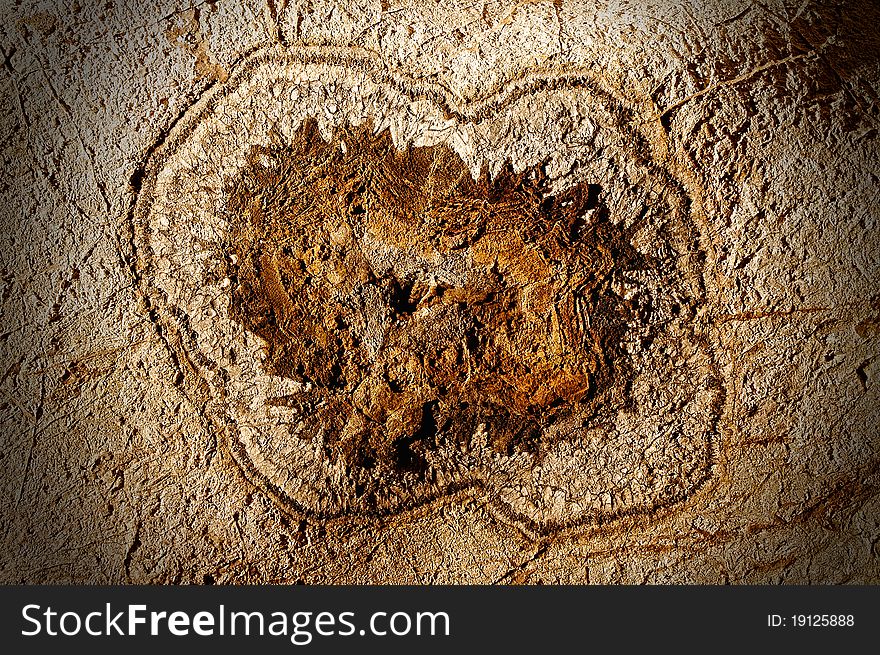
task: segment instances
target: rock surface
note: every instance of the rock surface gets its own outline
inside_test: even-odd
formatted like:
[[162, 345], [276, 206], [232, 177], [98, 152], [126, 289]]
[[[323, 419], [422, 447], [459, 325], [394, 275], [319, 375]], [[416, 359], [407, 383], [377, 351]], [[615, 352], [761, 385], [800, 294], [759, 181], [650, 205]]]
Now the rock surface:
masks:
[[[876, 583], [880, 582], [880, 490], [878, 414], [880, 339], [878, 88], [880, 84], [880, 11], [870, 2], [692, 2], [522, 3], [217, 2], [110, 3], [62, 8], [27, 1], [1, 8], [3, 200], [0, 257], [1, 580], [5, 582], [205, 583]], [[323, 448], [293, 433], [291, 416], [266, 398], [294, 396], [310, 382], [336, 389], [313, 362], [311, 380], [266, 364], [268, 330], [232, 306], [235, 278], [264, 274], [216, 266], [253, 232], [219, 222], [229, 207], [254, 217], [246, 204], [229, 204], [231, 181], [271, 143], [289, 144], [306, 118], [335, 149], [342, 126], [365, 124], [394, 145], [496, 181], [547, 175], [547, 188], [519, 208], [523, 219], [497, 212], [456, 232], [433, 226], [414, 238], [392, 217], [373, 237], [322, 218], [326, 242], [364, 250], [362, 264], [318, 256], [316, 273], [338, 284], [366, 261], [407, 285], [404, 299], [366, 274], [356, 295], [364, 316], [358, 341], [369, 344], [369, 327], [414, 318], [456, 344], [474, 320], [503, 315], [486, 275], [516, 281], [513, 306], [544, 349], [519, 361], [518, 332], [500, 320], [469, 353], [493, 400], [486, 416], [452, 412], [444, 403], [479, 399], [473, 384], [393, 398], [404, 382], [338, 385], [347, 395], [332, 416], [298, 404], [311, 436], [334, 417], [345, 419]], [[382, 363], [426, 380], [453, 374], [454, 365], [402, 362], [432, 341], [397, 326], [402, 351]], [[548, 262], [566, 261], [557, 320], [538, 271]], [[589, 396], [591, 375], [612, 391], [574, 412], [564, 403]], [[263, 315], [281, 319], [283, 304], [266, 281]], [[464, 438], [442, 445], [443, 424], [459, 420]], [[418, 408], [428, 407], [438, 433], [426, 440]], [[507, 400], [517, 429], [491, 422]], [[564, 390], [555, 395], [527, 377], [532, 369]], [[621, 322], [613, 340], [598, 327], [611, 315]], [[484, 200], [473, 187], [455, 202]], [[349, 427], [355, 413], [373, 428]], [[282, 287], [306, 283], [278, 275]]]

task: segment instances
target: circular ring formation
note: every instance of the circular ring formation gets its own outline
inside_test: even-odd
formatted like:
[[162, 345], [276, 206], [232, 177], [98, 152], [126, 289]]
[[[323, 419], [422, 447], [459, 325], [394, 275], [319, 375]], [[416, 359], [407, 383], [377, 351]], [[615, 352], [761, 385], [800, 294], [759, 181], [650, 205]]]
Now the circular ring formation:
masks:
[[190, 366], [193, 392], [248, 478], [290, 511], [316, 518], [391, 514], [464, 492], [482, 495], [504, 516], [533, 532], [542, 533], [667, 507], [691, 496], [712, 475], [714, 438], [723, 392], [699, 322], [704, 300], [699, 236], [690, 218], [691, 202], [681, 185], [650, 157], [650, 149], [624, 107], [584, 74], [520, 79], [484, 100], [459, 107], [438, 90], [382, 73], [369, 59], [348, 51], [307, 50], [298, 54], [275, 50], [253, 54], [226, 83], [198, 102], [155, 149], [148, 160], [133, 213], [134, 243], [143, 290], [181, 360]]

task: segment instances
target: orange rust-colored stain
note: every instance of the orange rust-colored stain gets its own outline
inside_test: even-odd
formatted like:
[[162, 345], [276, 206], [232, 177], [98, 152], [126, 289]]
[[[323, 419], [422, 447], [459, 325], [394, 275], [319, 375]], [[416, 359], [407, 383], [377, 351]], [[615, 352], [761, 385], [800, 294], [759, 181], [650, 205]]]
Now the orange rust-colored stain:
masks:
[[227, 191], [230, 232], [223, 254], [230, 279], [232, 317], [265, 342], [267, 372], [307, 384], [308, 392], [271, 399], [270, 403], [303, 409], [302, 416], [328, 435], [328, 456], [368, 470], [415, 470], [437, 439], [468, 440], [481, 432], [498, 451], [534, 448], [555, 420], [593, 410], [624, 394], [630, 365], [621, 342], [636, 309], [610, 289], [615, 269], [634, 271], [649, 265], [612, 222], [599, 201], [599, 187], [583, 184], [554, 196], [541, 165], [517, 174], [508, 165], [492, 179], [486, 170], [476, 181], [458, 155], [445, 145], [396, 150], [387, 131], [374, 135], [370, 126], [339, 128], [328, 143], [321, 138], [313, 121], [305, 121], [292, 142], [252, 148], [247, 165]]

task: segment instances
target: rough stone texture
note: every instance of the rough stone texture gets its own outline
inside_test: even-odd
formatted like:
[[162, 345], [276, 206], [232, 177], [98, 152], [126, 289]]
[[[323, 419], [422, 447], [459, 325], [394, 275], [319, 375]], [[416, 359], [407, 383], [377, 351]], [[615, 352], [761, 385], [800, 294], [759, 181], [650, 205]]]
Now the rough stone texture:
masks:
[[[2, 6], [2, 234], [0, 238], [0, 394], [2, 498], [0, 579], [6, 582], [653, 583], [880, 582], [880, 480], [877, 433], [880, 324], [878, 129], [880, 10], [870, 2], [692, 2], [526, 3], [217, 2], [196, 4], [115, 2], [62, 9], [52, 3], [23, 2]], [[710, 476], [670, 502], [635, 512], [597, 514], [590, 522], [545, 521], [539, 530], [501, 511], [486, 484], [379, 517], [360, 512], [329, 519], [298, 512], [244, 466], [212, 410], [220, 397], [188, 356], [200, 349], [180, 337], [156, 293], [165, 283], [143, 264], [144, 222], [155, 204], [190, 186], [150, 191], [164, 153], [210, 97], [223, 97], [250, 61], [267, 59], [262, 82], [326, 64], [388, 84], [401, 98], [396, 108], [375, 94], [359, 109], [357, 93], [322, 78], [300, 102], [273, 102], [271, 84], [256, 88], [238, 103], [264, 113], [318, 112], [326, 129], [359, 112], [422, 112], [390, 125], [395, 143], [425, 145], [426, 124], [449, 121], [449, 146], [478, 174], [481, 163], [523, 171], [552, 155], [547, 172], [560, 194], [580, 183], [600, 185], [622, 226], [653, 202], [637, 167], [649, 164], [681, 191], [694, 239], [671, 240], [671, 252], [699, 260], [700, 299], [685, 314], [705, 344], [722, 400], [716, 421], [674, 405], [655, 420], [685, 434], [709, 430]], [[621, 456], [627, 450], [606, 440], [604, 471], [615, 484], [633, 477]], [[214, 131], [243, 151], [259, 142], [255, 123]], [[204, 139], [197, 160], [236, 168], [217, 140]], [[602, 148], [577, 137], [611, 102], [617, 122], [596, 122]], [[579, 470], [561, 478], [568, 491], [598, 479], [601, 473]], [[572, 516], [551, 489], [531, 506]], [[614, 162], [602, 169], [583, 157], [589, 152]], [[672, 351], [669, 366], [700, 360]], [[532, 463], [510, 469], [540, 477]], [[641, 365], [664, 380], [669, 368]]]

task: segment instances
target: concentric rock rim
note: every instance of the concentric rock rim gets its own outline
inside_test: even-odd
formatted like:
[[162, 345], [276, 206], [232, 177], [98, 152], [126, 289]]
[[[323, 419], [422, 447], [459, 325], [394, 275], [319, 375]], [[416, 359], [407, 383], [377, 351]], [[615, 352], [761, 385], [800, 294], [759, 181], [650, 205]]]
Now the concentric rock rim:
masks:
[[[466, 475], [446, 485], [441, 492], [404, 500], [392, 508], [369, 511], [327, 511], [311, 509], [268, 475], [254, 458], [225, 405], [228, 373], [202, 353], [186, 312], [169, 299], [167, 291], [151, 282], [157, 266], [151, 243], [150, 215], [155, 198], [157, 180], [168, 159], [186, 145], [201, 122], [213, 116], [223, 98], [256, 71], [266, 67], [291, 67], [328, 64], [362, 71], [415, 102], [433, 102], [452, 122], [473, 123], [501, 111], [517, 100], [534, 93], [563, 91], [585, 88], [608, 103], [611, 112], [621, 116], [620, 125], [632, 139], [644, 139], [626, 118], [629, 111], [623, 103], [601, 89], [589, 70], [552, 74], [538, 73], [510, 83], [486, 98], [461, 104], [451, 99], [442, 88], [386, 73], [370, 54], [348, 49], [309, 48], [293, 51], [274, 48], [255, 52], [244, 60], [225, 84], [213, 88], [197, 101], [150, 151], [132, 212], [132, 242], [136, 271], [149, 311], [163, 332], [163, 336], [185, 372], [186, 382], [205, 404], [204, 413], [219, 434], [245, 476], [286, 511], [321, 521], [355, 515], [381, 516], [397, 514], [460, 495], [488, 495], [489, 505], [501, 516], [534, 533], [548, 533], [580, 526], [601, 524], [628, 515], [642, 515], [678, 505], [695, 494], [712, 477], [716, 462], [718, 424], [724, 392], [703, 327], [694, 326], [691, 338], [704, 363], [706, 392], [712, 409], [706, 423], [701, 458], [694, 463], [697, 472], [690, 483], [651, 504], [596, 509], [562, 520], [531, 515], [500, 496], [492, 481]], [[693, 213], [692, 198], [672, 175], [650, 161], [640, 162], [682, 193], [683, 201]], [[702, 287], [702, 278], [693, 283]], [[705, 264], [700, 275], [706, 274]]]

